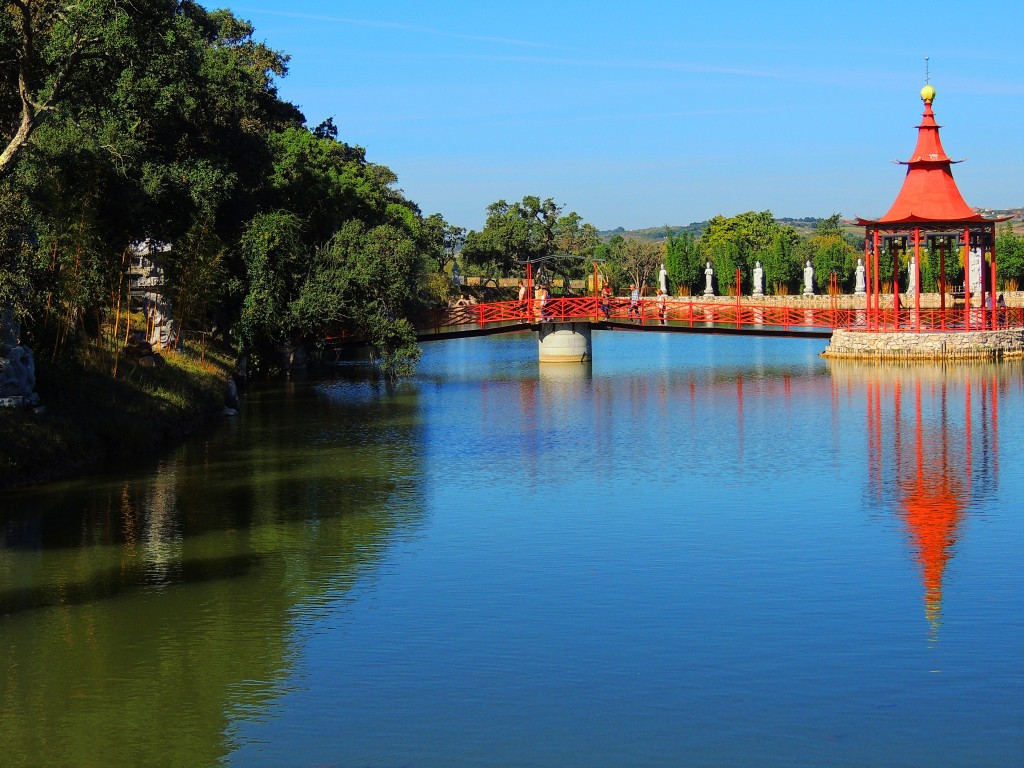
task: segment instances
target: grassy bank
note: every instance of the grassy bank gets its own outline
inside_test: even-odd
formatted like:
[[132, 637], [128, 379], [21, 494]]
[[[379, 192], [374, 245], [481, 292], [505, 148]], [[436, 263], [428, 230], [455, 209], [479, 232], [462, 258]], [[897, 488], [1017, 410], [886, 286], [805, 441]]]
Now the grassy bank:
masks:
[[207, 349], [203, 360], [195, 350], [187, 349], [162, 355], [162, 365], [148, 368], [127, 360], [120, 360], [116, 379], [107, 366], [84, 357], [52, 363], [44, 358], [37, 360], [37, 390], [43, 405], [38, 411], [0, 409], [0, 489], [53, 480], [137, 456], [152, 454], [216, 418], [222, 418], [227, 378], [231, 369], [230, 356], [224, 351]]

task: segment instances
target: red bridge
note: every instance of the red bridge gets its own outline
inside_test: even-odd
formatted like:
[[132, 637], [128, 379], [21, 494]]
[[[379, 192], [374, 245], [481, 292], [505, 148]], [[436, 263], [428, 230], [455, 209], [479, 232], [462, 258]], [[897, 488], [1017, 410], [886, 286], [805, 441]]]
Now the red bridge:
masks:
[[536, 300], [471, 304], [434, 312], [418, 327], [418, 339], [423, 340], [476, 336], [540, 329], [547, 324], [588, 324], [591, 328], [607, 330], [615, 329], [666, 332], [684, 332], [826, 338], [837, 328], [878, 332], [961, 332], [1024, 327], [1024, 309], [1017, 307], [971, 308], [860, 308], [781, 306], [737, 302], [723, 298], [719, 301], [671, 299], [667, 301], [663, 325], [656, 299], [642, 299], [631, 317], [629, 299], [613, 298], [609, 301], [596, 297], [550, 298], [542, 311]]

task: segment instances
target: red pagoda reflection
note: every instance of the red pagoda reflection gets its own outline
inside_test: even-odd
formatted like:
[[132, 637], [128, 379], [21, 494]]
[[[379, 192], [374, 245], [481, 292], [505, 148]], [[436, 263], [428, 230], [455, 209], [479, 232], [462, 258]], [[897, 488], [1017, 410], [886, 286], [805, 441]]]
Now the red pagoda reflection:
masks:
[[[956, 549], [960, 527], [970, 500], [972, 478], [990, 487], [997, 479], [998, 378], [995, 374], [982, 376], [980, 404], [972, 403], [972, 376], [949, 382], [941, 372], [928, 381], [929, 369], [922, 369], [920, 375], [907, 377], [907, 372], [888, 382], [876, 378], [868, 383], [868, 415], [869, 483], [877, 500], [894, 493], [899, 516], [903, 522], [923, 582], [925, 615], [934, 638], [941, 624], [944, 575]], [[950, 410], [959, 410], [960, 401], [963, 405], [963, 425], [950, 426]], [[912, 412], [909, 419], [904, 414], [906, 383], [912, 388]], [[886, 430], [882, 412], [885, 401], [891, 402], [892, 418]], [[892, 460], [888, 483], [884, 457]], [[981, 419], [973, 412], [980, 407]], [[883, 438], [892, 442], [885, 447]]]

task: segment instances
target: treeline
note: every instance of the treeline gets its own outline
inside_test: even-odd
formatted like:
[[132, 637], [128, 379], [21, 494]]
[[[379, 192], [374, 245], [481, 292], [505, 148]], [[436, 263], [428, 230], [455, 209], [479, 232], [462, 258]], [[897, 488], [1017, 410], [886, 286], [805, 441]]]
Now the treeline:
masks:
[[312, 344], [329, 332], [353, 332], [375, 345], [387, 370], [400, 374], [418, 357], [411, 319], [445, 290], [444, 281], [428, 279], [440, 271], [456, 230], [439, 215], [426, 216], [397, 189], [393, 171], [368, 161], [364, 149], [341, 141], [331, 120], [310, 129], [298, 108], [278, 97], [275, 81], [287, 72], [288, 55], [253, 40], [253, 27], [226, 10], [208, 11], [192, 0], [77, 0], [4, 0], [0, 24], [0, 113], [4, 143], [0, 157], [0, 308], [13, 307], [27, 339], [41, 354], [64, 355], [86, 346], [117, 348], [116, 340], [127, 334], [128, 269], [134, 245], [147, 240], [170, 245], [162, 260], [166, 275], [165, 291], [180, 330], [224, 328], [254, 370], [273, 368], [279, 344]]
[[[785, 220], [776, 220], [771, 211], [749, 212], [730, 217], [718, 216], [698, 226], [664, 229], [662, 241], [617, 233], [600, 233], [573, 212], [563, 216], [562, 207], [552, 201], [527, 196], [519, 203], [496, 202], [489, 209], [489, 216], [482, 232], [470, 232], [460, 255], [470, 268], [492, 275], [522, 275], [525, 261], [556, 253], [569, 257], [541, 262], [543, 274], [567, 280], [586, 278], [595, 259], [604, 278], [618, 291], [631, 283], [653, 291], [661, 265], [665, 266], [671, 294], [692, 294], [704, 291], [706, 264], [712, 264], [717, 294], [735, 294], [737, 270], [742, 293], [751, 293], [755, 265], [762, 265], [765, 293], [783, 295], [800, 291], [805, 264], [812, 263], [818, 292], [828, 292], [833, 280], [841, 293], [854, 291], [858, 259], [863, 255], [863, 239], [844, 231], [840, 214], [815, 220], [812, 232], [802, 236]], [[1024, 241], [1006, 222], [996, 241], [999, 288], [1013, 290], [1024, 283]], [[890, 286], [896, 270], [900, 285], [906, 286], [912, 249], [883, 241], [879, 277]], [[940, 253], [926, 244], [922, 246], [921, 283], [923, 291], [937, 291], [940, 278]], [[963, 282], [963, 251], [946, 245], [945, 276], [947, 286]]]

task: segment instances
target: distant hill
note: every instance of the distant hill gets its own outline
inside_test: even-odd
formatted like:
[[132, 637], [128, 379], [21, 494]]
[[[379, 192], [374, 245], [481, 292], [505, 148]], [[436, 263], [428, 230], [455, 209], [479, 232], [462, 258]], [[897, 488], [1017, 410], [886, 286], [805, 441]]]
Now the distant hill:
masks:
[[[707, 220], [686, 225], [671, 225], [630, 230], [619, 227], [615, 229], [598, 232], [599, 237], [606, 241], [617, 234], [624, 237], [658, 241], [667, 240], [667, 230], [676, 235], [688, 231], [697, 236], [702, 234], [707, 225]], [[976, 208], [975, 210], [988, 217], [998, 217], [1013, 216], [1011, 223], [1016, 233], [1024, 235], [1024, 208], [991, 209], [987, 208]], [[778, 223], [791, 226], [802, 237], [812, 234], [819, 219], [814, 217], [795, 218], [784, 217], [775, 219]], [[860, 235], [864, 230], [854, 225], [843, 225], [843, 229], [852, 234]]]

